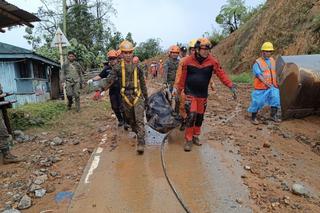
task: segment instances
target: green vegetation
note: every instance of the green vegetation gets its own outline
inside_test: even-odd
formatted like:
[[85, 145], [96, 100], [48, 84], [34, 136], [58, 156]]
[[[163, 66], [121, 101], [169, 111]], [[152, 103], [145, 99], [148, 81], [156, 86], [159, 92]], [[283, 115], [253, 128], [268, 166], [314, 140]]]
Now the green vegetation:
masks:
[[263, 8], [265, 4], [261, 4], [256, 7], [252, 8], [253, 7], [246, 7], [245, 2], [244, 0], [227, 0], [227, 4], [222, 6], [218, 15], [215, 19], [216, 23], [220, 24], [220, 25], [223, 29], [222, 35], [226, 36], [234, 32], [239, 29], [239, 27], [248, 21], [252, 17], [261, 11]]
[[15, 109], [9, 110], [9, 115], [10, 119], [13, 129], [18, 129], [23, 130], [27, 129], [31, 127], [42, 126], [48, 124], [52, 121], [59, 117], [62, 113], [66, 111], [66, 108], [64, 102], [60, 101], [49, 101], [49, 102], [33, 104], [27, 104], [19, 107]]
[[253, 83], [253, 78], [251, 74], [252, 73], [246, 72], [244, 72], [240, 74], [233, 74], [230, 76], [231, 80], [235, 83], [251, 83], [249, 84]]
[[149, 39], [145, 42], [143, 42], [138, 45], [135, 49], [134, 54], [139, 57], [140, 61], [142, 61], [156, 56], [162, 53], [163, 52], [160, 46], [160, 39]]

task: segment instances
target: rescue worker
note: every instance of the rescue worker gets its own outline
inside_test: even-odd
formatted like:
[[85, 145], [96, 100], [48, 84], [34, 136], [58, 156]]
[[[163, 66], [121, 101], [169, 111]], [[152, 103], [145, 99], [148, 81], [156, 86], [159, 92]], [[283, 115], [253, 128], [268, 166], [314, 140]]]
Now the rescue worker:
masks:
[[164, 64], [163, 66], [163, 61], [161, 58], [159, 61], [159, 73], [162, 79], [164, 75], [164, 66], [163, 68]]
[[[1, 110], [0, 111], [0, 152], [3, 156], [3, 164], [17, 163], [22, 161], [22, 159], [18, 158], [19, 157], [13, 155], [9, 150], [9, 146], [10, 142], [12, 139], [11, 135], [8, 134], [7, 128], [4, 122], [3, 116]], [[5, 92], [4, 94], [3, 92], [1, 84], [0, 85], [0, 98], [2, 98], [6, 96]]]
[[[109, 90], [109, 97], [112, 109], [117, 118], [118, 122], [118, 127], [124, 126], [125, 124], [125, 129], [128, 129], [128, 125], [126, 124], [125, 119], [122, 100], [121, 98], [120, 91], [121, 90], [120, 83], [117, 79], [110, 87]], [[100, 74], [91, 79], [86, 82], [89, 84], [94, 81], [98, 81], [104, 78], [108, 77], [113, 67], [117, 65], [118, 63], [118, 53], [114, 50], [110, 50], [107, 54], [108, 61], [105, 65], [104, 69], [102, 70]]]
[[[177, 68], [178, 70], [179, 61], [178, 57], [180, 52], [180, 48], [176, 45], [174, 45], [169, 48], [169, 58], [165, 61], [164, 66], [164, 81], [165, 85], [170, 89], [168, 90], [172, 93], [173, 92], [173, 88], [176, 76]], [[177, 115], [179, 115], [179, 98], [178, 96], [174, 96], [175, 102], [175, 108], [174, 110]]]
[[63, 64], [61, 72], [62, 76], [61, 75], [62, 87], [65, 87], [68, 101], [68, 110], [70, 110], [73, 103], [73, 96], [75, 100], [76, 111], [79, 112], [80, 110], [80, 90], [82, 87], [82, 77], [83, 69], [80, 64], [76, 61], [76, 55], [73, 51], [69, 51], [67, 57], [67, 62]]
[[117, 65], [113, 68], [110, 74], [106, 79], [105, 84], [106, 82], [105, 89], [108, 89], [112, 83], [118, 79], [121, 85], [121, 94], [126, 118], [132, 129], [137, 135], [137, 150], [138, 154], [143, 154], [145, 145], [144, 111], [147, 106], [148, 100], [147, 88], [146, 87], [143, 68], [139, 65], [133, 63], [133, 52], [134, 48], [132, 43], [126, 40], [120, 43], [120, 49], [123, 56], [123, 60]]
[[[180, 131], [184, 131], [185, 130], [186, 120], [187, 115], [185, 109], [185, 95], [183, 90], [179, 93], [181, 94], [177, 94], [178, 82], [181, 77], [182, 70], [182, 66], [184, 59], [185, 61], [185, 56], [184, 58], [181, 58], [177, 71], [175, 79], [174, 88], [172, 94], [172, 96], [174, 96], [178, 95], [179, 97], [180, 106], [179, 107], [179, 114], [181, 117], [181, 122]], [[195, 44], [197, 40], [198, 39], [193, 39], [189, 42], [188, 47], [188, 53], [189, 55], [193, 55], [195, 52]]]
[[138, 56], [134, 56], [133, 58], [133, 62], [134, 64], [138, 64], [140, 61]]
[[210, 54], [210, 51], [212, 47], [211, 42], [206, 38], [199, 38], [195, 45], [195, 54], [188, 56], [183, 60], [181, 77], [178, 81], [178, 90], [179, 94], [183, 89], [186, 95], [185, 108], [187, 114], [186, 123], [185, 140], [184, 151], [192, 151], [192, 144], [198, 145], [202, 145], [199, 139], [199, 136], [201, 132], [201, 126], [203, 121], [207, 103], [208, 89], [209, 84], [212, 74], [216, 74], [222, 83], [228, 87], [229, 87], [233, 94], [233, 97], [236, 98], [236, 87], [228, 77], [225, 72], [221, 67], [217, 59]]
[[156, 79], [158, 75], [158, 70], [157, 63], [154, 61], [152, 61], [150, 67], [150, 72], [152, 75], [153, 79]]
[[181, 46], [180, 49], [180, 56], [179, 54], [180, 59], [186, 57], [187, 53], [187, 48], [185, 46]]
[[277, 112], [280, 107], [280, 96], [276, 76], [276, 65], [275, 61], [271, 56], [274, 50], [273, 44], [270, 42], [265, 42], [261, 48], [261, 57], [258, 58], [253, 66], [254, 84], [254, 89], [251, 95], [252, 102], [249, 108], [248, 107], [248, 112], [252, 113], [251, 121], [253, 125], [257, 125], [260, 123], [257, 119], [257, 115], [259, 110], [260, 110], [265, 106], [271, 106], [271, 120], [278, 122], [282, 121], [277, 117]]

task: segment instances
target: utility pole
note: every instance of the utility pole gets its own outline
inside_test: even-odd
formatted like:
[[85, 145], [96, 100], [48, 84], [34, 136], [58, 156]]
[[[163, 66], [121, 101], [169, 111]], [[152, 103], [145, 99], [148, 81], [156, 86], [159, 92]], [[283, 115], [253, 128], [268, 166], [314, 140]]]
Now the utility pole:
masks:
[[67, 9], [66, 0], [63, 0], [63, 32], [66, 37], [67, 35], [67, 30], [66, 21], [66, 17]]

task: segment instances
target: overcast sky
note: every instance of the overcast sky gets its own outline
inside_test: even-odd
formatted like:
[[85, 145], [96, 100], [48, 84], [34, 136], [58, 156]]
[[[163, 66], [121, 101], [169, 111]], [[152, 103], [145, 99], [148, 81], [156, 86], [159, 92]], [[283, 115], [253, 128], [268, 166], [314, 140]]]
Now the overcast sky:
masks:
[[[149, 38], [160, 38], [162, 47], [166, 48], [171, 45], [177, 43], [185, 43], [194, 38], [201, 37], [205, 31], [212, 31], [213, 27], [219, 30], [219, 26], [214, 21], [219, 12], [222, 5], [226, 4], [227, 0], [131, 0], [113, 0], [113, 4], [117, 12], [117, 16], [111, 19], [117, 30], [121, 32], [124, 36], [129, 32], [131, 32], [135, 41], [140, 42], [147, 40]], [[6, 43], [29, 49], [31, 48], [23, 37], [24, 33], [24, 27], [20, 27], [4, 33], [0, 33], [0, 41]], [[41, 6], [40, 0], [5, 0], [29, 12], [37, 12], [38, 7]], [[265, 2], [265, 0], [245, 0], [247, 6], [254, 7], [261, 3]]]

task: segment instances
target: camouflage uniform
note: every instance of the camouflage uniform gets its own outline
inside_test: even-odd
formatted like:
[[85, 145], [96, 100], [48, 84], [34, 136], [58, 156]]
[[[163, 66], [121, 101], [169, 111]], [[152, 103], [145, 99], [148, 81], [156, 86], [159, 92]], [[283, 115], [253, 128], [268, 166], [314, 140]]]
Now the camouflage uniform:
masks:
[[11, 137], [10, 136], [8, 133], [6, 126], [3, 119], [1, 111], [0, 112], [0, 148], [1, 152], [3, 150], [9, 150], [9, 142]]
[[82, 81], [82, 76], [83, 70], [81, 66], [78, 62], [74, 61], [73, 62], [67, 61], [62, 67], [62, 75], [61, 79], [63, 83], [64, 81], [66, 85], [66, 90], [68, 101], [68, 109], [70, 109], [73, 102], [72, 99], [75, 98], [75, 102], [77, 111], [81, 110], [80, 109], [80, 92]]
[[[3, 116], [1, 110], [0, 111], [0, 150], [7, 150], [9, 147], [8, 141], [9, 137], [9, 135], [3, 119]], [[1, 84], [0, 83], [0, 97], [3, 93]]]
[[[176, 74], [179, 64], [179, 59], [176, 59], [170, 58], [165, 62], [164, 67], [165, 83], [167, 83], [169, 87], [170, 91], [171, 93], [173, 89], [173, 87], [175, 82]], [[180, 103], [179, 98], [178, 96], [175, 96], [175, 111], [178, 115], [179, 113], [179, 107]]]
[[[12, 141], [12, 138], [10, 134], [8, 133], [7, 128], [4, 121], [2, 112], [0, 110], [0, 155], [4, 156], [1, 163], [7, 164], [12, 163], [17, 163], [23, 160], [21, 159], [11, 154], [9, 150], [9, 146]], [[3, 93], [1, 83], [0, 86], [0, 97], [3, 97]]]
[[[134, 90], [134, 70], [137, 65], [138, 82], [138, 86], [141, 90], [141, 95], [137, 102], [134, 106], [130, 106], [126, 101], [122, 95], [122, 98], [125, 116], [133, 131], [137, 134], [138, 144], [145, 144], [144, 137], [145, 137], [144, 118], [144, 112], [148, 97], [147, 90], [144, 77], [144, 71], [142, 66], [131, 63], [129, 64], [125, 64], [125, 83], [126, 81], [125, 93], [131, 103], [132, 103], [136, 96]], [[105, 83], [105, 89], [107, 89], [111, 86], [114, 81], [119, 80], [122, 88], [122, 78], [121, 65], [119, 64], [114, 67], [109, 75], [105, 80], [104, 85]]]

